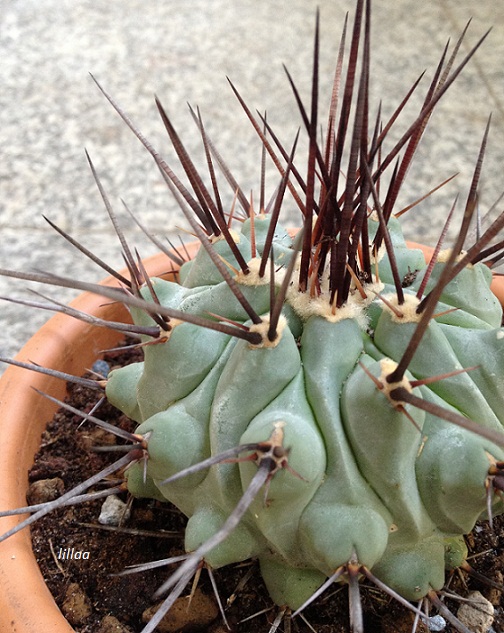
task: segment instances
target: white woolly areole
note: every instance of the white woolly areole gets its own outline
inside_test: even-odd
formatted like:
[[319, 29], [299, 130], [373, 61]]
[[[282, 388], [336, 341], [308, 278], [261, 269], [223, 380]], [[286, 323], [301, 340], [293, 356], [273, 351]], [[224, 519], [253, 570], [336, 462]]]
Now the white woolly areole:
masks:
[[[254, 257], [247, 264], [249, 271], [246, 275], [241, 269], [235, 276], [234, 278], [237, 283], [247, 286], [255, 286], [268, 285], [270, 282], [269, 266], [266, 267], [265, 274], [261, 277], [259, 273], [261, 262], [260, 258]], [[275, 285], [279, 285], [283, 276], [279, 274], [280, 271], [275, 273]]]
[[390, 401], [395, 408], [402, 406], [402, 407], [406, 406], [404, 402], [392, 399], [390, 395], [390, 392], [397, 388], [402, 387], [406, 389], [410, 394], [412, 391], [412, 387], [408, 379], [404, 376], [401, 381], [390, 383], [385, 379], [397, 368], [397, 363], [391, 359], [387, 358], [384, 358], [380, 360], [381, 373], [379, 377], [379, 380], [382, 385], [382, 391]]
[[346, 319], [352, 319], [356, 320], [361, 328], [365, 328], [367, 324], [367, 320], [365, 310], [363, 304], [350, 298], [342, 307], [334, 309], [328, 300], [328, 296], [311, 297], [309, 292], [299, 292], [297, 290], [289, 293], [288, 300], [294, 310], [303, 320], [307, 320], [311, 316], [315, 315], [320, 316], [333, 323]]
[[154, 341], [157, 343], [167, 343], [170, 339], [175, 327], [176, 327], [187, 322], [180, 319], [174, 318], [170, 318], [169, 322], [170, 330], [166, 331], [161, 329], [159, 337]]
[[249, 332], [257, 332], [261, 334], [262, 340], [260, 344], [249, 344], [249, 347], [254, 349], [261, 348], [273, 348], [277, 346], [281, 339], [284, 330], [287, 324], [287, 320], [284, 315], [280, 315], [276, 328], [277, 336], [272, 342], [268, 338], [268, 332], [270, 324], [270, 319], [268, 314], [261, 317], [261, 323], [257, 324], [252, 324], [249, 328]]
[[[448, 248], [440, 251], [437, 258], [436, 263], [446, 263], [451, 255], [453, 249]], [[463, 250], [456, 256], [455, 262], [459, 262], [467, 253], [467, 252]], [[467, 264], [468, 269], [474, 266], [471, 264]]]
[[[232, 229], [228, 229], [230, 235], [235, 243], [238, 244], [240, 243], [240, 234], [234, 230]], [[213, 235], [210, 238], [210, 242], [213, 244], [226, 239], [224, 235], [222, 233], [217, 236]]]
[[400, 312], [403, 316], [399, 317], [385, 302], [381, 302], [384, 311], [388, 312], [393, 322], [398, 323], [404, 323], [411, 322], [415, 323], [419, 321], [422, 315], [415, 312], [420, 302], [416, 295], [408, 293], [404, 293], [404, 304], [399, 305], [396, 293], [389, 293], [382, 296], [385, 300]]
[[368, 320], [365, 308], [373, 301], [376, 294], [384, 288], [384, 284], [380, 282], [369, 283], [363, 286], [367, 298], [362, 298], [356, 287], [352, 285], [348, 299], [342, 307], [334, 308], [329, 301], [329, 281], [325, 274], [320, 283], [321, 294], [315, 297], [311, 296], [309, 291], [301, 292], [292, 284], [287, 293], [287, 301], [301, 319], [306, 320], [312, 315], [320, 316], [333, 323], [346, 319], [354, 319], [363, 330], [367, 327]]

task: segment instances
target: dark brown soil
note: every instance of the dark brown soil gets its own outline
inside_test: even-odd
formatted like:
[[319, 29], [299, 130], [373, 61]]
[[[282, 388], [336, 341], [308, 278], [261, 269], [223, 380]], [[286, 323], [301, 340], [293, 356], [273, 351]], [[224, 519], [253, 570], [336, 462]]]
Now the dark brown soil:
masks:
[[[142, 612], [152, 604], [153, 593], [167, 578], [172, 568], [164, 568], [124, 577], [110, 575], [130, 565], [182, 554], [185, 517], [172, 505], [146, 500], [135, 500], [131, 507], [131, 517], [122, 527], [112, 531], [98, 524], [101, 500], [59, 510], [39, 521], [32, 530], [34, 549], [45, 579], [59, 606], [63, 606], [69, 587], [75, 591], [75, 582], [83, 593], [88, 608], [69, 615], [75, 629], [82, 633], [140, 631], [142, 627]], [[66, 491], [118, 457], [110, 454], [91, 452], [91, 446], [120, 443], [112, 436], [85, 424], [79, 427], [81, 419], [61, 409], [47, 428], [37, 460], [30, 474], [30, 482], [60, 478]], [[235, 633], [267, 633], [280, 610], [272, 603], [262, 582], [256, 563], [250, 562], [214, 572], [224, 606], [252, 567], [252, 575], [226, 608], [226, 618]], [[336, 585], [303, 613], [310, 627], [300, 617], [281, 621], [278, 631], [337, 633], [349, 631], [346, 587]], [[504, 520], [496, 519], [493, 534], [486, 523], [479, 525], [468, 538], [472, 566], [489, 578], [501, 582], [504, 568]], [[365, 607], [366, 632], [398, 633], [412, 630], [412, 615], [375, 588], [364, 584], [361, 591]], [[461, 572], [455, 572], [450, 580], [450, 590], [465, 596], [469, 590], [478, 589], [496, 605], [495, 632], [504, 631], [502, 591], [487, 586]], [[96, 392], [70, 384], [68, 400], [76, 407], [88, 412], [97, 401]], [[108, 404], [103, 404], [96, 415], [125, 429], [134, 430], [133, 423]], [[219, 614], [211, 623], [184, 629], [220, 633], [226, 630]], [[89, 553], [89, 558], [77, 560], [57, 560], [59, 548]], [[213, 600], [213, 592], [207, 573], [203, 570], [199, 583], [201, 590]], [[123, 364], [132, 360], [127, 356], [108, 359], [110, 364]], [[446, 601], [455, 612], [458, 604]], [[427, 630], [419, 624], [418, 632]], [[106, 619], [111, 614], [118, 620]], [[258, 613], [252, 620], [244, 620]]]

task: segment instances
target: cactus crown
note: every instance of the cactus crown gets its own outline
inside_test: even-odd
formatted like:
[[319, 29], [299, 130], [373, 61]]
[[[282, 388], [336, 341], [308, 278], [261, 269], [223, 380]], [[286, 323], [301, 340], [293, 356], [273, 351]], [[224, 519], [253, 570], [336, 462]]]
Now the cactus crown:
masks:
[[[504, 465], [503, 337], [501, 308], [490, 291], [490, 269], [502, 253], [502, 243], [489, 246], [504, 224], [504, 213], [468, 247], [465, 243], [477, 202], [477, 192], [489, 125], [485, 131], [457, 238], [451, 250], [441, 254], [442, 241], [456, 204], [450, 211], [444, 231], [428, 265], [420, 251], [406, 248], [395, 207], [399, 192], [432, 111], [480, 45], [485, 35], [458, 65], [454, 61], [465, 31], [449, 57], [446, 49], [429, 86], [420, 113], [386, 155], [383, 144], [418, 83], [414, 85], [388, 121], [371, 124], [368, 100], [370, 73], [370, 2], [357, 0], [346, 77], [335, 82], [325, 141], [318, 141], [318, 17], [316, 26], [311, 104], [307, 110], [287, 72], [309, 141], [307, 176], [296, 166], [297, 137], [291, 148], [284, 148], [264, 117], [256, 120], [232, 83], [231, 87], [281, 175], [273, 201], [255, 212], [205, 131], [199, 112], [190, 111], [202, 137], [212, 187], [205, 185], [159, 100], [157, 107], [190, 185], [190, 191], [105, 90], [99, 88], [152, 156], [202, 247], [189, 262], [180, 248], [166, 252], [178, 270], [178, 280], [149, 279], [117, 228], [131, 277], [115, 274], [122, 288], [108, 288], [44, 273], [30, 275], [4, 270], [2, 274], [96, 292], [129, 306], [135, 325], [113, 325], [137, 333], [144, 346], [146, 360], [112, 372], [105, 382], [90, 382], [139, 424], [129, 453], [110, 468], [124, 468], [130, 494], [170, 500], [190, 518], [185, 536], [187, 557], [158, 593], [169, 596], [144, 631], [152, 631], [203, 562], [211, 569], [255, 556], [274, 602], [299, 612], [335, 581], [348, 582], [353, 631], [363, 630], [358, 581], [362, 575], [420, 614], [408, 601], [429, 599], [442, 610], [436, 592], [443, 587], [445, 566], [465, 565], [463, 539], [478, 519], [504, 512], [500, 495]], [[295, 236], [284, 229], [278, 220], [288, 194], [300, 211], [301, 229]], [[236, 196], [232, 211], [224, 209], [214, 167], [218, 165]], [[93, 166], [89, 161], [109, 215], [117, 227], [115, 216]], [[337, 66], [344, 64], [345, 25]], [[60, 229], [54, 227], [88, 256], [95, 257]], [[451, 616], [457, 630], [467, 630]], [[58, 308], [83, 319], [70, 308]], [[453, 563], [453, 550], [462, 552]]]

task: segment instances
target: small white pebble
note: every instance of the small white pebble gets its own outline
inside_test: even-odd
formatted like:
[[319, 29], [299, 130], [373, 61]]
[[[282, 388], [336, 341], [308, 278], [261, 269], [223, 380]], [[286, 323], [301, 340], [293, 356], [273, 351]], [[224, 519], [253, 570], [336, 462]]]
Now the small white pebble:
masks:
[[430, 631], [435, 632], [440, 632], [445, 630], [446, 626], [446, 622], [443, 617], [439, 615], [435, 615], [428, 619], [428, 627]]
[[98, 521], [101, 525], [108, 525], [117, 526], [121, 524], [125, 519], [129, 518], [129, 509], [125, 514], [126, 504], [115, 495], [109, 495], [102, 505]]
[[468, 628], [474, 633], [488, 633], [494, 621], [494, 606], [478, 591], [473, 591], [467, 596], [468, 602], [464, 602], [459, 608], [457, 612], [457, 618]]

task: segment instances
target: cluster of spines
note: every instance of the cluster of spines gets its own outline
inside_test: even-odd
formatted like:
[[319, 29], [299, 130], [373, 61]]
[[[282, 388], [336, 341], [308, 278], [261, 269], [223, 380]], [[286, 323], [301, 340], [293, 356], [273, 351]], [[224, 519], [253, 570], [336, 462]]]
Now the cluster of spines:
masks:
[[[397, 196], [434, 107], [485, 39], [485, 34], [453, 71], [455, 57], [466, 31], [461, 36], [447, 62], [448, 48], [444, 51], [419, 114], [393, 148], [382, 158], [383, 141], [421, 80], [420, 76], [385, 126], [378, 115], [369, 142], [370, 2], [358, 1], [352, 35], [346, 81], [341, 86], [341, 72], [336, 74], [325, 147], [318, 144], [318, 18], [316, 27], [310, 115], [302, 103], [291, 76], [287, 73], [309, 138], [308, 172], [305, 180], [294, 163], [297, 138], [290, 153], [281, 144], [263, 115], [258, 123], [233, 84], [231, 86], [262, 141], [264, 153], [268, 153], [280, 171], [281, 181], [269, 209], [272, 220], [261, 258], [259, 276], [270, 275], [271, 301], [267, 338], [271, 341], [277, 336], [277, 325], [290, 282], [295, 282], [298, 292], [320, 296], [322, 272], [328, 270], [329, 290], [327, 300], [334, 311], [344, 306], [353, 284], [365, 293], [365, 285], [378, 273], [372, 259], [384, 242], [392, 270], [399, 314], [405, 298], [387, 226], [394, 211]], [[225, 262], [218, 257], [212, 245], [213, 238], [225, 239], [243, 275], [250, 274], [249, 264], [243, 257], [229, 229], [234, 212], [226, 217], [213, 163], [217, 163], [234, 192], [243, 214], [251, 219], [253, 237], [255, 211], [207, 135], [199, 111], [190, 111], [201, 133], [212, 188], [208, 190], [160, 102], [156, 99], [157, 107], [191, 187], [192, 194], [115, 101], [100, 87], [111, 104], [153, 157], [165, 181], [178, 202], [193, 231], [252, 322], [257, 325], [263, 321], [244, 296]], [[105, 289], [92, 284], [43, 273], [27, 274], [3, 270], [5, 275], [96, 292], [130, 306], [145, 309], [157, 325], [146, 327], [104, 322], [57, 304], [21, 303], [58, 310], [99, 325], [150, 337], [154, 343], [167, 340], [173, 319], [181, 319], [247, 340], [252, 346], [263, 343], [263, 336], [249, 326], [220, 319], [218, 314], [206, 319], [161, 306], [138, 256], [133, 256], [89, 157], [89, 163], [105, 205], [120, 239], [130, 279], [115, 271], [47, 219], [58, 232], [117, 279], [120, 289]], [[418, 398], [400, 384], [435, 310], [439, 297], [448, 283], [467, 265], [487, 259], [494, 265], [502, 256], [504, 243], [489, 244], [504, 225], [503, 213], [458, 261], [477, 205], [477, 192], [488, 131], [487, 125], [458, 237], [438, 282], [426, 296], [422, 294], [440, 248], [439, 243], [418, 294], [418, 323], [406, 352], [385, 381], [396, 386], [387, 393], [397, 408], [408, 402], [504, 445], [502, 434], [484, 429], [461, 416]], [[302, 214], [302, 230], [280, 289], [276, 290], [272, 246], [274, 233], [286, 191], [290, 191]], [[216, 539], [224, 539], [277, 468], [268, 457], [258, 457], [259, 445], [240, 446], [197, 467], [204, 468], [251, 450], [259, 466], [258, 474]], [[60, 503], [81, 501], [81, 494], [103, 476], [132, 462], [145, 459], [148, 452], [148, 438], [132, 435], [122, 438], [131, 441], [131, 451], [109, 468], [61, 498]], [[164, 589], [175, 587], [164, 606], [165, 612], [181, 592], [213, 543], [190, 556]], [[350, 563], [337, 571], [328, 583], [347, 575], [353, 597], [353, 627], [357, 631], [362, 628], [358, 606], [357, 576], [360, 572], [379, 584], [369, 571]], [[187, 258], [182, 249], [167, 249], [155, 237], [151, 237], [179, 268]], [[378, 216], [379, 228], [371, 243], [367, 230], [367, 218], [372, 208]], [[380, 184], [383, 173], [396, 161], [384, 200], [380, 202]], [[502, 464], [497, 464], [492, 472], [493, 489], [502, 489]], [[346, 35], [346, 22], [336, 67], [341, 71]], [[51, 510], [54, 505], [45, 507], [20, 526]], [[293, 280], [297, 250], [301, 250], [297, 278]], [[139, 290], [146, 284], [152, 300], [145, 300]], [[103, 389], [104, 381], [87, 381], [86, 385]], [[343, 155], [349, 144], [348, 166], [343, 170]], [[262, 177], [260, 208], [264, 211], [264, 181]], [[342, 170], [347, 178], [342, 192], [340, 184]], [[358, 80], [359, 46], [363, 46]], [[354, 124], [350, 133], [350, 112], [354, 111]], [[282, 468], [289, 466], [287, 456], [283, 455]], [[80, 415], [96, 423], [93, 416]], [[154, 630], [152, 622], [145, 630]], [[398, 155], [405, 148], [402, 160]]]

